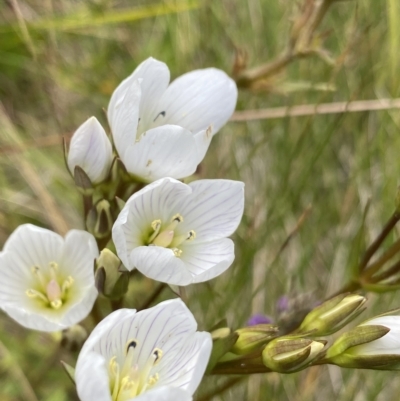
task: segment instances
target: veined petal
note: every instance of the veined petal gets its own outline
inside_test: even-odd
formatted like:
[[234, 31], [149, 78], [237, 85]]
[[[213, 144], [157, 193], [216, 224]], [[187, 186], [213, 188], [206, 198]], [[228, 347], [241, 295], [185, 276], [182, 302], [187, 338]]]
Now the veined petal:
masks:
[[194, 135], [195, 140], [198, 153], [198, 164], [200, 164], [203, 159], [204, 158], [207, 151], [211, 142], [213, 135], [213, 131], [211, 126], [206, 129], [201, 131]]
[[181, 178], [186, 177], [194, 173], [198, 164], [198, 155], [196, 147], [196, 142], [192, 134], [187, 130], [181, 127], [170, 125], [165, 125], [150, 130], [141, 135], [136, 143], [130, 145], [126, 150], [122, 159], [123, 162], [129, 172], [149, 182], [165, 177]]
[[[97, 333], [97, 327], [92, 333], [82, 349], [83, 354], [93, 351], [100, 354], [109, 359], [115, 356], [120, 356], [124, 355], [128, 340], [135, 339], [138, 345], [138, 350], [132, 363], [144, 364], [155, 348], [159, 348], [163, 350], [164, 354], [163, 358], [170, 353], [175, 354], [176, 348], [181, 346], [182, 342], [175, 339], [195, 333], [197, 324], [189, 310], [180, 299], [174, 299], [160, 303], [154, 307], [140, 312], [136, 312], [128, 309], [123, 309], [120, 315], [121, 319], [117, 320], [115, 316], [116, 312], [111, 313], [104, 321], [108, 324]], [[108, 319], [112, 319], [113, 324], [108, 323]]]
[[142, 96], [140, 102], [140, 112], [141, 122], [147, 121], [152, 112], [155, 104], [167, 87], [170, 79], [170, 75], [169, 70], [166, 64], [150, 57], [139, 65], [129, 77], [122, 81], [120, 85], [115, 90], [112, 95], [108, 108], [108, 119], [111, 126], [113, 122], [115, 106], [123, 99], [128, 89], [134, 81], [142, 80], [141, 81]]
[[88, 315], [97, 296], [97, 291], [94, 285], [94, 277], [93, 270], [95, 257], [98, 253], [95, 241], [91, 234], [77, 230], [69, 232], [65, 241], [62, 237], [48, 230], [31, 225], [22, 225], [13, 232], [0, 255], [0, 271], [3, 278], [0, 283], [0, 307], [19, 323], [26, 327], [42, 331], [58, 331], [76, 324]]
[[107, 347], [107, 339], [109, 339], [109, 335], [114, 329], [118, 330], [118, 327], [123, 324], [124, 321], [127, 320], [131, 321], [136, 313], [136, 309], [120, 309], [113, 312], [100, 322], [96, 327], [91, 333], [82, 348], [80, 354], [80, 358], [83, 358], [84, 354], [92, 352], [96, 349], [100, 350], [100, 353], [104, 356], [109, 358], [112, 357], [111, 353], [106, 353]]
[[49, 230], [29, 224], [23, 224], [18, 227], [10, 236], [6, 242], [3, 250], [6, 252], [12, 252], [12, 256], [15, 267], [22, 274], [31, 275], [29, 268], [38, 265], [40, 266], [47, 265], [52, 262], [60, 260], [63, 251], [64, 241], [61, 236]]
[[99, 255], [97, 244], [93, 236], [87, 232], [82, 230], [70, 230], [66, 235], [63, 255], [61, 264], [69, 267], [70, 275], [79, 279], [79, 282], [83, 285], [89, 285], [94, 284], [94, 264], [95, 260]]
[[192, 395], [197, 388], [203, 376], [208, 363], [212, 348], [212, 341], [210, 333], [204, 332], [196, 332], [193, 336], [187, 337], [186, 341], [180, 344], [180, 349], [173, 355], [166, 355], [160, 363], [160, 368], [158, 372], [161, 378], [159, 385], [178, 387], [184, 389]]
[[75, 374], [75, 380], [79, 397], [81, 401], [112, 401], [109, 386], [109, 379], [106, 365], [106, 361], [104, 357], [95, 353], [83, 354], [84, 357], [79, 356], [76, 367]]
[[81, 294], [79, 298], [78, 297], [75, 303], [70, 305], [68, 311], [61, 317], [60, 322], [65, 328], [70, 327], [76, 323], [80, 322], [88, 316], [91, 311], [96, 300], [98, 295], [98, 291], [94, 286], [88, 286], [85, 288], [80, 288]]
[[176, 212], [171, 211], [171, 206], [178, 199], [185, 195], [190, 194], [191, 190], [188, 186], [172, 178], [163, 178], [150, 184], [130, 197], [114, 224], [112, 231], [112, 235], [116, 248], [119, 257], [127, 268], [131, 270], [134, 266], [130, 262], [129, 256], [132, 249], [139, 246], [144, 245], [143, 238], [143, 234], [150, 233], [152, 221], [159, 219], [163, 221], [168, 221]]
[[68, 155], [68, 167], [73, 175], [76, 166], [81, 167], [86, 173], [93, 183], [97, 183], [103, 181], [108, 175], [111, 165], [113, 157], [111, 144], [102, 126], [95, 117], [91, 117], [79, 127], [72, 137]]
[[182, 389], [178, 388], [167, 387], [161, 387], [155, 388], [149, 391], [144, 393], [141, 395], [129, 401], [186, 401], [192, 401], [192, 396], [188, 392]]
[[213, 128], [215, 134], [227, 121], [231, 116], [236, 106], [237, 96], [237, 88], [235, 82], [222, 71], [214, 68], [207, 68], [209, 69], [197, 70], [185, 74], [179, 77], [171, 83], [162, 96], [157, 106], [156, 114], [163, 112], [165, 117], [161, 120], [158, 119], [154, 121], [153, 126], [157, 126], [161, 124], [172, 124], [181, 126], [194, 133], [207, 129], [211, 124]]
[[141, 96], [141, 89], [139, 80], [129, 81], [129, 85], [123, 96], [116, 102], [112, 109], [109, 108], [109, 121], [115, 146], [121, 159], [123, 159], [126, 149], [136, 141], [137, 128], [139, 119], [139, 107]]
[[164, 248], [156, 246], [141, 246], [134, 249], [133, 250], [130, 255], [130, 264], [138, 269], [143, 274], [148, 277], [158, 281], [174, 285], [184, 286], [190, 284], [194, 280], [192, 276], [186, 268], [185, 263], [180, 258], [176, 257], [171, 249]]
[[226, 237], [232, 234], [238, 226], [242, 218], [244, 207], [244, 182], [225, 180], [199, 180], [188, 184], [192, 189], [192, 194], [178, 201], [175, 207], [184, 218], [184, 221], [180, 224], [179, 229], [183, 233], [193, 229], [196, 233], [196, 242], [198, 243]]
[[37, 314], [32, 313], [32, 310], [25, 309], [18, 305], [14, 304], [2, 304], [0, 308], [4, 311], [17, 322], [21, 325], [25, 327], [30, 329], [35, 330], [46, 332], [54, 332], [64, 330], [62, 329], [68, 328], [60, 322], [55, 320], [50, 320], [48, 314], [44, 313], [43, 314], [35, 313]]
[[181, 257], [182, 261], [185, 262], [187, 268], [193, 276], [193, 283], [203, 282], [214, 278], [218, 276], [228, 269], [233, 262], [235, 256], [234, 253], [234, 242], [226, 237], [221, 239], [203, 243], [187, 242], [181, 247], [183, 251]]

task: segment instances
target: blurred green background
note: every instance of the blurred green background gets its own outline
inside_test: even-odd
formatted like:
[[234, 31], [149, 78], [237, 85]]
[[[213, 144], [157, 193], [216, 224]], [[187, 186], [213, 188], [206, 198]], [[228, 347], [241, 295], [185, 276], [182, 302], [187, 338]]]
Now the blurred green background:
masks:
[[[20, 223], [28, 222], [55, 229], [54, 223], [66, 224], [71, 228], [82, 228], [80, 198], [64, 165], [61, 142], [63, 136], [69, 137], [84, 120], [93, 114], [107, 127], [104, 109], [114, 88], [143, 60], [151, 56], [168, 63], [173, 78], [193, 69], [215, 66], [231, 73], [238, 64], [237, 49], [251, 67], [275, 60], [287, 46], [292, 26], [309, 0], [130, 1], [126, 0], [2, 0], [0, 9], [0, 245]], [[246, 206], [243, 221], [234, 238], [237, 256], [233, 266], [222, 276], [208, 283], [194, 285], [186, 289], [188, 305], [195, 314], [201, 329], [207, 329], [225, 316], [232, 327], [242, 326], [253, 313], [263, 313], [279, 320], [276, 303], [282, 295], [294, 300], [293, 315], [332, 294], [345, 283], [355, 257], [351, 250], [368, 198], [372, 201], [366, 222], [366, 242], [371, 243], [393, 211], [400, 170], [400, 112], [392, 110], [282, 118], [228, 123], [214, 139], [198, 174], [199, 178], [227, 178], [246, 182]], [[244, 110], [327, 102], [398, 97], [400, 84], [400, 5], [397, 0], [335, 1], [320, 26], [313, 45], [324, 48], [330, 55], [301, 57], [254, 90], [240, 90], [237, 110]], [[397, 372], [354, 371], [323, 366], [290, 375], [255, 375], [248, 380], [232, 381], [232, 377], [206, 377], [197, 394], [197, 400], [342, 400], [399, 400], [400, 382]], [[53, 401], [77, 400], [74, 387], [62, 370], [58, 361], [62, 358], [74, 366], [77, 353], [58, 348], [59, 336], [28, 332], [2, 314], [0, 318], [0, 400]], [[400, 306], [400, 294], [395, 292], [381, 295], [368, 294], [369, 308], [364, 317]], [[156, 284], [143, 279], [132, 286], [126, 306], [137, 307]], [[225, 387], [224, 391], [210, 399], [210, 391]], [[395, 230], [385, 245], [390, 244], [399, 232]], [[166, 290], [158, 300], [173, 296]]]

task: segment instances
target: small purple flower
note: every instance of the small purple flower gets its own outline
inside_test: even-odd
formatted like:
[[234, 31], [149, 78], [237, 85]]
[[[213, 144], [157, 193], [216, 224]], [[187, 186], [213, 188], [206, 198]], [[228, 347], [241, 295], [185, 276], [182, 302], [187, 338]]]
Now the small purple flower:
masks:
[[270, 317], [260, 314], [256, 314], [252, 316], [251, 316], [247, 323], [248, 326], [252, 326], [260, 324], [268, 324], [272, 323], [272, 319]]
[[285, 295], [279, 298], [276, 303], [276, 308], [278, 312], [278, 313], [282, 313], [286, 311], [289, 307], [289, 298]]

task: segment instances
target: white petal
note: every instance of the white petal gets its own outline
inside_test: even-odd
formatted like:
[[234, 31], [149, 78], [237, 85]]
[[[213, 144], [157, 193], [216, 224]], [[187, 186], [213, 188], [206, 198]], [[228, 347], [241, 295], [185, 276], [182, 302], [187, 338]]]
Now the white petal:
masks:
[[202, 379], [209, 360], [212, 348], [212, 341], [210, 333], [202, 332], [197, 332], [192, 336], [188, 337], [184, 343], [182, 343], [180, 349], [173, 355], [165, 355], [160, 363], [160, 368], [158, 372], [160, 377], [159, 385], [163, 385], [183, 388], [191, 394], [196, 390]]
[[74, 303], [69, 303], [68, 308], [64, 314], [60, 316], [60, 323], [65, 327], [70, 327], [80, 322], [88, 316], [91, 311], [96, 300], [98, 295], [97, 289], [93, 285], [80, 288], [79, 298], [76, 299]]
[[141, 246], [132, 250], [130, 257], [130, 264], [138, 269], [143, 274], [148, 277], [158, 281], [170, 284], [184, 286], [189, 284], [192, 282], [193, 278], [182, 260], [174, 255], [173, 250], [156, 246]]
[[169, 70], [166, 64], [150, 57], [139, 65], [130, 76], [123, 81], [121, 83], [112, 94], [108, 108], [108, 119], [111, 125], [113, 121], [115, 105], [123, 99], [128, 89], [134, 81], [141, 80], [142, 96], [140, 103], [141, 119], [147, 119], [152, 110], [153, 106], [160, 97], [167, 87], [170, 79], [170, 75]]
[[100, 355], [93, 353], [86, 354], [80, 354], [77, 363], [75, 373], [75, 380], [79, 397], [81, 401], [112, 401], [109, 386], [109, 378], [107, 370], [105, 358]]
[[25, 224], [19, 226], [9, 237], [4, 246], [4, 251], [12, 252], [13, 261], [15, 268], [23, 274], [31, 276], [32, 274], [30, 269], [34, 266], [46, 266], [51, 262], [59, 262], [63, 251], [64, 241], [61, 236], [49, 230], [29, 224]]
[[232, 234], [238, 226], [242, 218], [244, 206], [244, 183], [238, 181], [224, 180], [199, 180], [189, 184], [193, 191], [192, 194], [181, 199], [175, 206], [178, 212], [183, 216], [184, 220], [178, 227], [181, 234], [193, 229], [196, 233], [196, 242], [198, 243], [226, 237]]
[[75, 281], [82, 285], [94, 285], [94, 264], [95, 260], [99, 255], [97, 244], [92, 234], [82, 230], [70, 230], [66, 235], [63, 255], [60, 263], [67, 273], [73, 277]]
[[128, 401], [192, 401], [192, 396], [188, 392], [179, 388], [167, 387], [156, 388], [152, 389], [133, 399]]
[[39, 314], [34, 314], [30, 311], [19, 307], [19, 306], [11, 304], [5, 304], [1, 305], [1, 309], [5, 311], [8, 315], [21, 325], [25, 327], [30, 329], [35, 330], [46, 332], [52, 332], [61, 331], [67, 327], [61, 324], [61, 323], [49, 320], [45, 315]]
[[81, 167], [86, 173], [94, 184], [103, 181], [109, 173], [113, 157], [111, 144], [102, 126], [95, 117], [91, 117], [79, 127], [72, 137], [68, 155], [68, 167], [73, 175], [76, 166]]
[[236, 105], [237, 97], [237, 88], [235, 82], [222, 71], [214, 68], [207, 68], [209, 69], [198, 70], [187, 73], [174, 80], [164, 93], [159, 102], [156, 110], [154, 114], [165, 112], [165, 116], [162, 120], [157, 118], [153, 125], [168, 124], [172, 124], [181, 126], [195, 133], [208, 128], [211, 124], [215, 133], [223, 126], [232, 115]]
[[[138, 363], [142, 368], [155, 348], [160, 348], [164, 351], [164, 355], [173, 354], [175, 349], [174, 347], [176, 340], [194, 334], [198, 325], [191, 313], [180, 299], [176, 299], [163, 302], [152, 308], [129, 315], [126, 309], [119, 321], [114, 318], [115, 311], [103, 320], [108, 324], [98, 331], [97, 326], [94, 330], [85, 344], [81, 353], [87, 353], [92, 351], [102, 355], [108, 360], [114, 356], [123, 357], [126, 355], [126, 344], [134, 338], [138, 343], [137, 351], [134, 355], [133, 363]], [[179, 347], [183, 341], [177, 341]], [[112, 325], [107, 322], [112, 319]]]
[[194, 135], [195, 140], [198, 154], [198, 165], [203, 159], [208, 149], [212, 139], [213, 133], [212, 127], [207, 128], [209, 129], [203, 130]]
[[107, 345], [107, 339], [109, 334], [118, 329], [123, 323], [126, 320], [132, 321], [132, 320], [136, 313], [136, 310], [132, 309], [120, 309], [111, 313], [98, 324], [89, 336], [82, 348], [80, 353], [80, 357], [87, 353], [94, 352], [95, 349], [96, 351], [108, 359], [112, 357], [111, 353], [105, 351], [109, 348], [107, 347], [102, 348], [103, 345]]
[[131, 196], [120, 213], [112, 229], [112, 236], [119, 257], [127, 268], [131, 269], [135, 266], [132, 266], [129, 260], [130, 252], [136, 247], [144, 245], [143, 239], [144, 234], [151, 232], [151, 223], [155, 220], [159, 219], [165, 222], [170, 220], [176, 212], [171, 209], [171, 205], [178, 199], [186, 195], [192, 193], [190, 187], [178, 181], [171, 178], [164, 178], [154, 182]]
[[148, 182], [165, 177], [181, 178], [186, 177], [194, 173], [198, 164], [199, 158], [195, 138], [188, 130], [177, 126], [169, 125], [165, 125], [160, 127], [152, 129], [141, 135], [138, 141], [130, 145], [126, 150], [122, 158], [124, 164], [130, 173], [139, 177]]
[[216, 277], [223, 273], [233, 263], [234, 257], [234, 243], [230, 239], [225, 238], [205, 243], [187, 242], [181, 247], [182, 251], [181, 259], [185, 262], [187, 268], [194, 277], [193, 282], [197, 283], [207, 281]]
[[[124, 96], [119, 99], [112, 110], [112, 120], [109, 121], [115, 146], [121, 159], [123, 159], [127, 148], [128, 147], [135, 142], [139, 117], [139, 108], [141, 93], [140, 82], [136, 80], [134, 81], [129, 81], [130, 85], [124, 93]], [[111, 114], [109, 110], [109, 119]]]

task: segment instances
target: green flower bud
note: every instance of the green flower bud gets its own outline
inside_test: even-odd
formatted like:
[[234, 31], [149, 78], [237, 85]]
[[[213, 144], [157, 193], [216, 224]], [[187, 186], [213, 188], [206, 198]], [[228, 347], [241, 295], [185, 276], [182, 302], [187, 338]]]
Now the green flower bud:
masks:
[[272, 339], [278, 336], [278, 327], [270, 324], [260, 324], [252, 326], [249, 327], [241, 328], [235, 331], [239, 336], [231, 351], [233, 353], [239, 355], [243, 355], [251, 353], [257, 350], [259, 350]]
[[400, 370], [400, 342], [399, 338], [400, 328], [400, 316], [381, 316], [368, 321], [348, 332], [343, 334], [332, 346], [328, 351], [326, 355], [325, 361], [342, 367], [387, 370]]
[[86, 329], [79, 325], [74, 325], [62, 331], [61, 346], [66, 349], [73, 352], [78, 351], [86, 340], [88, 336]]
[[287, 337], [282, 337], [271, 341], [264, 349], [262, 353], [262, 359], [265, 366], [273, 371], [284, 373], [292, 373], [304, 369], [321, 355], [321, 351], [324, 349], [326, 342], [322, 340], [313, 340], [305, 338]]
[[106, 248], [101, 251], [101, 252], [96, 264], [97, 264], [97, 269], [95, 275], [95, 281], [98, 291], [107, 297], [113, 299], [119, 299], [128, 291], [129, 275], [127, 272], [121, 271], [121, 260], [112, 252]]
[[101, 239], [107, 237], [111, 232], [113, 221], [111, 214], [111, 209], [110, 204], [107, 200], [103, 199], [98, 202], [89, 212], [86, 220], [88, 231], [91, 233], [97, 238]]
[[336, 332], [353, 320], [366, 309], [362, 307], [366, 301], [366, 298], [360, 295], [354, 294], [341, 294], [325, 302], [308, 313], [304, 319], [300, 327], [300, 332], [313, 332], [309, 334], [320, 336], [325, 336]]

